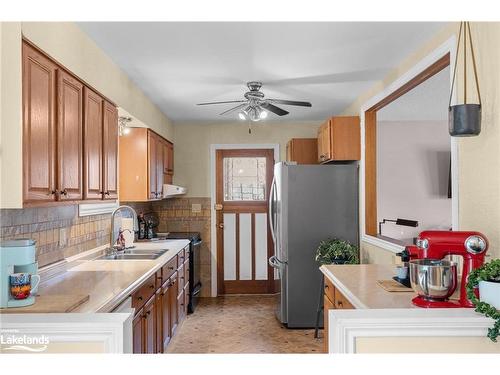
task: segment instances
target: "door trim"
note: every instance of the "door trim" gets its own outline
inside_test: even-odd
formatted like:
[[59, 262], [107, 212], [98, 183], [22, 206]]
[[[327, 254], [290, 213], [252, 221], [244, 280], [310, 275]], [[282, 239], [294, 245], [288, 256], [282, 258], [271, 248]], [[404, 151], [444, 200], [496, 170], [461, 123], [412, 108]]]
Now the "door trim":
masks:
[[216, 150], [237, 149], [274, 149], [274, 157], [275, 163], [281, 161], [280, 154], [280, 144], [210, 144], [210, 188], [211, 210], [211, 243], [210, 250], [212, 262], [211, 263], [211, 296], [216, 298], [217, 294], [217, 234], [215, 225], [216, 221], [216, 212], [214, 208], [216, 201]]

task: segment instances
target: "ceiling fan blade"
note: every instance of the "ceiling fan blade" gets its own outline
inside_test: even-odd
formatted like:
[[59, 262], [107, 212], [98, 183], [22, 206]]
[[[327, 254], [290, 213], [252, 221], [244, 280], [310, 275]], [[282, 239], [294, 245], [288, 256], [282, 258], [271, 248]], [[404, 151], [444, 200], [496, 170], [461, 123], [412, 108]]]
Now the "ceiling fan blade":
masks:
[[278, 107], [273, 105], [273, 104], [266, 102], [265, 102], [260, 105], [260, 106], [265, 109], [278, 115], [281, 116], [288, 114], [289, 112]]
[[269, 102], [287, 105], [297, 106], [310, 107], [313, 105], [310, 102], [300, 101], [283, 100], [279, 99], [268, 99]]
[[227, 101], [211, 102], [199, 103], [195, 105], [206, 105], [219, 104], [236, 103], [243, 103], [248, 101], [246, 100], [236, 100], [232, 101]]
[[223, 115], [231, 113], [236, 111], [240, 109], [243, 109], [246, 105], [247, 107], [247, 102], [244, 103], [239, 105], [238, 105], [235, 107], [229, 109], [219, 114], [222, 115]]

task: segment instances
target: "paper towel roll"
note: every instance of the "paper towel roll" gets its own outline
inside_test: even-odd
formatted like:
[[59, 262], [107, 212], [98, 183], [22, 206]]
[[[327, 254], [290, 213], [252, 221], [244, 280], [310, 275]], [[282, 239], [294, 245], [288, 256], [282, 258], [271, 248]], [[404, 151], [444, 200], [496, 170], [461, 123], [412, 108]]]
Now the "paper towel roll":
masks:
[[122, 218], [121, 223], [122, 230], [124, 231], [123, 236], [124, 234], [125, 241], [125, 245], [127, 248], [133, 246], [134, 240], [134, 222], [133, 218]]

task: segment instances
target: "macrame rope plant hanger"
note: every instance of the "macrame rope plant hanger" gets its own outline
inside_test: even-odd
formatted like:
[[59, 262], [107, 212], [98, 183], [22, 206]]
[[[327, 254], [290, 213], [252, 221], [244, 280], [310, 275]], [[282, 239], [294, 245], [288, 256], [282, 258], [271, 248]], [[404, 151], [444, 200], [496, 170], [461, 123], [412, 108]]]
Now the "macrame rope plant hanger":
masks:
[[[454, 66], [451, 90], [449, 101], [449, 132], [451, 136], [457, 136], [462, 137], [479, 135], [481, 130], [481, 109], [482, 105], [475, 56], [469, 22], [461, 22], [459, 32]], [[464, 74], [463, 81], [463, 93], [464, 97], [463, 104], [459, 104], [451, 105], [457, 73], [457, 68], [459, 57], [461, 42], [463, 46], [463, 70]], [[469, 42], [475, 82], [479, 103], [467, 103], [467, 37]], [[457, 92], [457, 97], [460, 95]]]

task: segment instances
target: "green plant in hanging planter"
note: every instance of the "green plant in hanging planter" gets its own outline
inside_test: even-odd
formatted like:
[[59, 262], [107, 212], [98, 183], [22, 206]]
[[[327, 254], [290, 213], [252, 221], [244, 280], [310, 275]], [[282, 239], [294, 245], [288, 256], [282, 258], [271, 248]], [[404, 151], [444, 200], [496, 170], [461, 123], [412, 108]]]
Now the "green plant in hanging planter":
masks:
[[359, 264], [359, 257], [358, 255], [359, 251], [358, 247], [347, 241], [335, 238], [321, 241], [317, 249], [315, 260], [321, 264]]
[[500, 259], [496, 259], [479, 267], [470, 273], [466, 287], [467, 292], [467, 296], [476, 307], [475, 311], [483, 314], [487, 317], [489, 317], [495, 320], [493, 327], [488, 329], [488, 336], [493, 342], [497, 342], [497, 337], [500, 336], [500, 311], [493, 306], [477, 298], [475, 291], [481, 281], [500, 282]]

